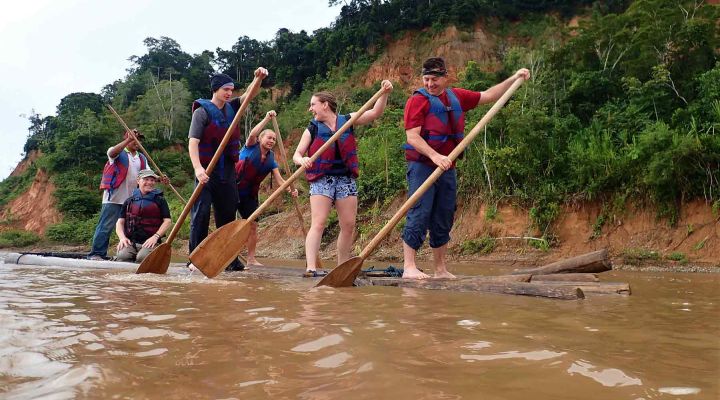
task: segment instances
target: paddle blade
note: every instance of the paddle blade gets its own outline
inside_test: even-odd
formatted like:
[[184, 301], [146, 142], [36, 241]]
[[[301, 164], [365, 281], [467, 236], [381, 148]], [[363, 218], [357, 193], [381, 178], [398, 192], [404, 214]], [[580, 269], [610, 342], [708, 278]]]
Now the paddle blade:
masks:
[[213, 278], [223, 271], [225, 267], [231, 263], [237, 256], [247, 240], [252, 226], [244, 220], [236, 220], [219, 228], [203, 240], [193, 251], [190, 255], [190, 259], [193, 265], [203, 273], [207, 278]]
[[136, 271], [136, 274], [147, 273], [164, 274], [166, 273], [170, 263], [171, 253], [171, 247], [169, 243], [162, 243], [147, 255]]
[[352, 286], [356, 278], [360, 272], [364, 261], [364, 259], [360, 257], [353, 257], [335, 268], [316, 285], [317, 286], [346, 287]]

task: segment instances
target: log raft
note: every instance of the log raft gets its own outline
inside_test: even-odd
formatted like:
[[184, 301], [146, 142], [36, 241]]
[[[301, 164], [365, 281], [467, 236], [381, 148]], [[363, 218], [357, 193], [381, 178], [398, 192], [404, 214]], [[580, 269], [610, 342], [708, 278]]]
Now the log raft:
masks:
[[414, 288], [434, 290], [447, 290], [463, 292], [483, 292], [541, 297], [568, 300], [575, 300], [585, 298], [583, 290], [572, 285], [547, 283], [541, 285], [519, 280], [512, 280], [513, 275], [508, 276], [486, 277], [463, 277], [456, 279], [435, 279], [417, 280], [397, 278], [360, 278], [355, 281], [356, 286], [389, 286], [407, 288]]
[[[462, 276], [457, 279], [436, 279], [414, 280], [391, 277], [368, 277], [362, 275], [356, 279], [355, 286], [387, 286], [436, 290], [446, 290], [466, 292], [482, 292], [543, 297], [555, 299], [584, 299], [587, 295], [608, 294], [631, 295], [631, 289], [627, 283], [615, 282], [600, 282], [597, 273], [613, 269], [606, 250], [601, 250], [531, 269], [515, 271], [508, 275], [488, 276]], [[57, 256], [50, 257], [34, 254], [4, 253], [0, 252], [0, 260], [7, 264], [15, 264], [78, 268], [134, 270], [138, 264], [107, 261], [94, 261], [62, 258]], [[311, 283], [318, 279], [300, 279], [302, 271], [296, 268], [266, 266], [253, 268], [236, 274], [261, 279], [295, 279]], [[175, 265], [184, 267], [183, 263]]]
[[436, 290], [475, 291], [508, 294], [534, 296], [561, 299], [583, 299], [586, 295], [609, 294], [631, 295], [630, 284], [619, 282], [600, 282], [597, 274], [612, 269], [607, 250], [600, 250], [548, 264], [540, 267], [514, 271], [510, 275], [490, 276], [459, 277], [453, 280], [445, 279], [408, 280], [400, 278], [387, 278], [361, 277], [355, 280], [356, 286], [392, 286]]

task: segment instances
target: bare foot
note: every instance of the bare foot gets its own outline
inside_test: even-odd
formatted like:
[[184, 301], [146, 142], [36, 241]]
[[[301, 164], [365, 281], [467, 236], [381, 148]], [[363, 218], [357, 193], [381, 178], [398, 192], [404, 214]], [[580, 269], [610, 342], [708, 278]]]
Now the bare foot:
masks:
[[444, 271], [436, 271], [434, 275], [434, 278], [453, 279], [457, 279], [456, 276], [450, 273], [446, 270]]
[[250, 267], [263, 267], [264, 265], [259, 262], [255, 259], [248, 258], [247, 261], [247, 266]]
[[430, 276], [424, 273], [415, 267], [405, 267], [404, 270], [402, 277], [404, 279], [425, 279], [430, 278]]

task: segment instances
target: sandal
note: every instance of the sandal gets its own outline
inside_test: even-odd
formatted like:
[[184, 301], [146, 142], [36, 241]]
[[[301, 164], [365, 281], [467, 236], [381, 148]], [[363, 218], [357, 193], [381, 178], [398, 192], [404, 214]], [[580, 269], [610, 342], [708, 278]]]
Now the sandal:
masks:
[[391, 265], [384, 269], [377, 269], [373, 266], [366, 270], [361, 270], [361, 275], [367, 277], [402, 277], [404, 270], [403, 268], [397, 268]]
[[310, 278], [323, 277], [329, 274], [327, 273], [329, 272], [322, 270], [319, 271], [315, 270], [307, 270], [303, 273], [302, 277], [305, 278]]

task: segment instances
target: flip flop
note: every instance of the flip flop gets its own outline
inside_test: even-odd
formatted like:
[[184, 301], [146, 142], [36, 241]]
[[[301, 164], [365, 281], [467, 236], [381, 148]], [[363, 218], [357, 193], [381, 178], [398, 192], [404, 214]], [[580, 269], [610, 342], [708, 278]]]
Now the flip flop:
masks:
[[329, 274], [328, 273], [328, 272], [323, 270], [317, 271], [318, 270], [307, 271], [307, 270], [303, 273], [302, 277], [305, 278], [310, 278], [323, 277]]

